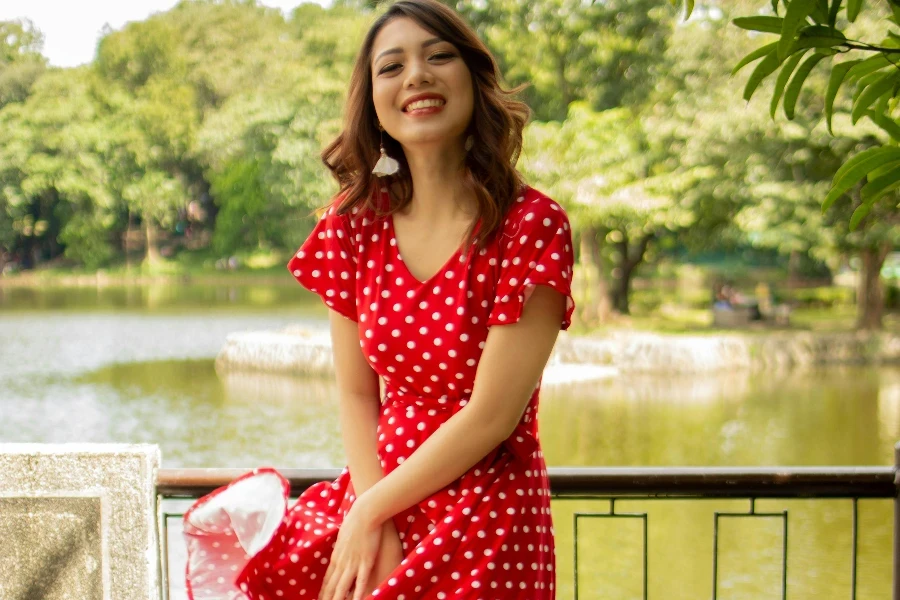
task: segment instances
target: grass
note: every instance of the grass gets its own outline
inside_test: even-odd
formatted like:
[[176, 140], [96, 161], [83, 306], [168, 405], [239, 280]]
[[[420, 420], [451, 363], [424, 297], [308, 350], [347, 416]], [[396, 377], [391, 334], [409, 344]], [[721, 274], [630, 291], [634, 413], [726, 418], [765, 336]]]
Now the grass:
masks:
[[81, 285], [95, 285], [99, 279], [107, 283], [145, 281], [160, 281], [189, 278], [199, 283], [214, 283], [218, 281], [235, 282], [239, 281], [258, 282], [290, 282], [285, 267], [290, 254], [282, 251], [260, 251], [235, 254], [239, 265], [235, 268], [223, 268], [221, 257], [207, 250], [182, 252], [170, 258], [162, 257], [151, 264], [138, 259], [128, 264], [124, 260], [101, 269], [91, 269], [59, 263], [34, 270], [0, 277], [0, 285], [19, 285], [26, 286], [34, 284]]

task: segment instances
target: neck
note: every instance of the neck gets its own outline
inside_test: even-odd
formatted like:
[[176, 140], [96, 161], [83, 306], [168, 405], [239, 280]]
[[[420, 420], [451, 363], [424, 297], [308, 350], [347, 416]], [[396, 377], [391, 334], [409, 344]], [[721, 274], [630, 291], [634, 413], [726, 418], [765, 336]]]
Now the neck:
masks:
[[475, 211], [475, 204], [472, 192], [463, 183], [463, 165], [465, 158], [465, 152], [462, 147], [444, 146], [404, 148], [405, 153], [413, 185], [413, 199], [405, 215], [416, 220], [422, 219], [432, 223], [438, 223], [456, 220], [471, 219]]

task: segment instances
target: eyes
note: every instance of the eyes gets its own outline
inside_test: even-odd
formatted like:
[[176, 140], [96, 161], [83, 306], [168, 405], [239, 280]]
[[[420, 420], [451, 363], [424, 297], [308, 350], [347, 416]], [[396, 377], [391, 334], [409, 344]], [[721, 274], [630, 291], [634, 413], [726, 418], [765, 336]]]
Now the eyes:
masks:
[[[429, 61], [435, 62], [440, 64], [445, 63], [457, 57], [455, 53], [448, 51], [439, 51], [432, 54], [428, 57]], [[397, 71], [402, 68], [402, 64], [396, 62], [392, 62], [381, 67], [378, 71], [378, 75], [385, 74], [389, 74]]]

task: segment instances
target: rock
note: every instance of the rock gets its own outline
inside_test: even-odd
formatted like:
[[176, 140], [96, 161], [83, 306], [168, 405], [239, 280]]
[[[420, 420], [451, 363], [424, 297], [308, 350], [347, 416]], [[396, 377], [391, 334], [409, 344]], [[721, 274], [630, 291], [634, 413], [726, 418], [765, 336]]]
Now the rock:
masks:
[[308, 376], [333, 375], [333, 369], [330, 337], [328, 331], [318, 332], [293, 327], [279, 331], [263, 331], [234, 333], [228, 336], [224, 347], [216, 358], [215, 367], [218, 375], [236, 371], [258, 371]]

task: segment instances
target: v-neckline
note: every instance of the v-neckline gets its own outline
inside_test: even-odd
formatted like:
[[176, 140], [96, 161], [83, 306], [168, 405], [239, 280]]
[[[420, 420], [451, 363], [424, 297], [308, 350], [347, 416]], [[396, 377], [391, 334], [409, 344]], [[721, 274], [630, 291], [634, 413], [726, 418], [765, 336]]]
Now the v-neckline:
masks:
[[[441, 274], [446, 271], [449, 266], [461, 256], [462, 246], [458, 247], [436, 272], [426, 279], [422, 280], [412, 273], [402, 255], [399, 239], [396, 233], [394, 225], [393, 214], [388, 214], [387, 217], [389, 228], [389, 235], [395, 242], [395, 248], [399, 261], [402, 265], [403, 269], [416, 285], [421, 286], [427, 286], [436, 278]], [[476, 232], [480, 226], [480, 219], [476, 224], [474, 232]]]

